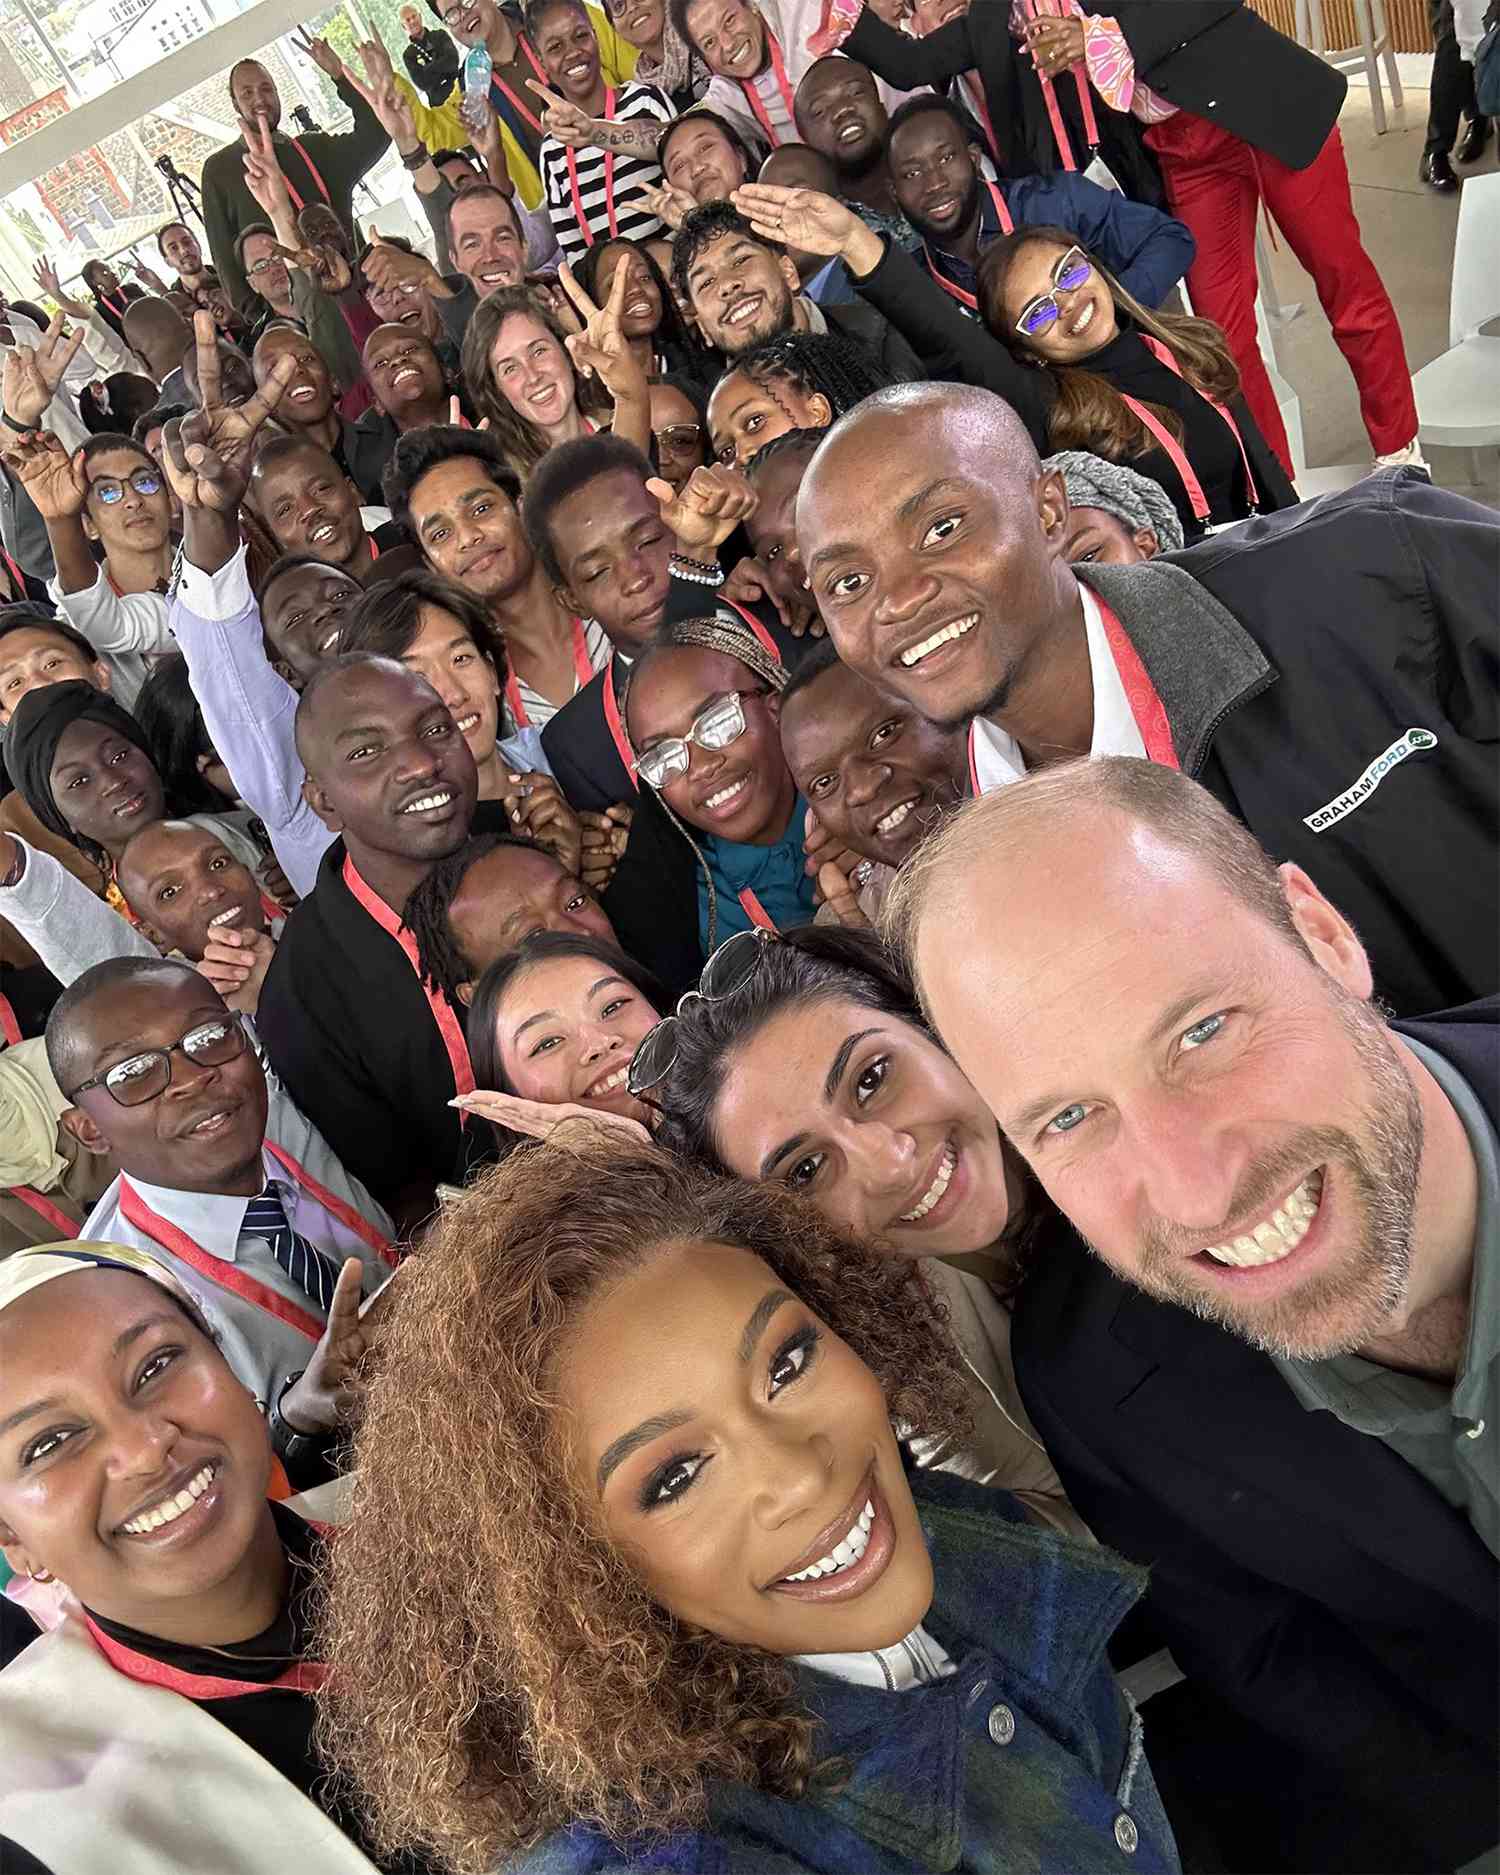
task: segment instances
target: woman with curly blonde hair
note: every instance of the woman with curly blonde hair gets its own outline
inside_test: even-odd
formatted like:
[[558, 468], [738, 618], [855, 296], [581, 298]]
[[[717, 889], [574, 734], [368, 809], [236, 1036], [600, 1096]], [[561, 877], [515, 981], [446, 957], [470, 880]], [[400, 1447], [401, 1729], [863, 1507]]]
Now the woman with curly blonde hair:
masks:
[[1102, 1651], [1141, 1583], [1117, 1558], [1029, 1525], [1012, 1499], [949, 1476], [907, 1475], [896, 1428], [959, 1435], [966, 1407], [959, 1360], [916, 1260], [866, 1256], [784, 1189], [718, 1178], [580, 1123], [513, 1157], [451, 1204], [401, 1276], [354, 1454], [361, 1475], [352, 1519], [335, 1547], [322, 1653], [331, 1670], [322, 1723], [324, 1750], [360, 1793], [378, 1842], [424, 1850], [455, 1870], [587, 1871], [632, 1866], [750, 1870], [1118, 1869], [1124, 1844], [1140, 1869], [1175, 1871], [1178, 1859], [1140, 1748], [1138, 1726]]

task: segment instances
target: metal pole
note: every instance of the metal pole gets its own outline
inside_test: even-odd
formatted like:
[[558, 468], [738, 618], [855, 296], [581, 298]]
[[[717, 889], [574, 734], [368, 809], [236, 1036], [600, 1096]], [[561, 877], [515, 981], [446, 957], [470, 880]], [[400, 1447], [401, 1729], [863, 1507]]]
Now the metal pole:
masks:
[[57, 51], [46, 31], [34, 13], [28, 0], [16, 0], [17, 6], [33, 29], [68, 90], [76, 96], [82, 97], [83, 93]]

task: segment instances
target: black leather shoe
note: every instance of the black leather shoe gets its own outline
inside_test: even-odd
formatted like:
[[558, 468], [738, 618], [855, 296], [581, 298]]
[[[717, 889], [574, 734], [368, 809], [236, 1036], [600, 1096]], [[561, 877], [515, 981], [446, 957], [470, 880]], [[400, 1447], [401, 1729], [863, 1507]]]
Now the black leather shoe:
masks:
[[1422, 158], [1419, 170], [1420, 179], [1430, 188], [1436, 192], [1447, 195], [1457, 192], [1460, 183], [1445, 152], [1426, 152]]
[[1452, 160], [1461, 165], [1468, 165], [1477, 161], [1483, 153], [1489, 141], [1492, 126], [1489, 117], [1477, 116], [1467, 121], [1463, 134], [1453, 152]]

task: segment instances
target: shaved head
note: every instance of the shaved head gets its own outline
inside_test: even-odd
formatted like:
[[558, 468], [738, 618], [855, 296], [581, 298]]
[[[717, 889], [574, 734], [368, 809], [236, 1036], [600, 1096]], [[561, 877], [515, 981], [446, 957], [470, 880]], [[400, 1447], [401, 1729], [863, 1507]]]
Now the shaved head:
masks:
[[1061, 476], [1043, 469], [1030, 434], [1009, 404], [983, 389], [927, 381], [888, 387], [865, 399], [831, 428], [807, 469], [796, 502], [798, 552], [818, 608], [841, 658], [873, 684], [893, 690], [929, 720], [952, 728], [980, 714], [1000, 721], [1009, 704], [1018, 707], [1017, 738], [1025, 747], [1048, 697], [1056, 693], [1058, 646], [1071, 629], [1070, 653], [1087, 653], [1077, 583], [1066, 560], [1067, 502]]
[[59, 1086], [66, 1090], [93, 1073], [93, 1059], [103, 1044], [96, 1037], [111, 1034], [113, 1025], [112, 1010], [143, 986], [168, 991], [193, 987], [206, 1001], [218, 1001], [217, 993], [199, 973], [186, 964], [166, 959], [118, 957], [97, 964], [75, 979], [55, 1004], [47, 1022], [45, 1038], [48, 1063]]

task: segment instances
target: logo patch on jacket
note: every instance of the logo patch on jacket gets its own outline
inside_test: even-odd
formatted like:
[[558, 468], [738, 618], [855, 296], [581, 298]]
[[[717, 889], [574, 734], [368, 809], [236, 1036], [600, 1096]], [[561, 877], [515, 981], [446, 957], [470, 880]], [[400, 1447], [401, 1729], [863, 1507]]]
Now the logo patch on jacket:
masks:
[[1310, 815], [1304, 817], [1304, 824], [1315, 833], [1323, 832], [1363, 804], [1392, 770], [1411, 755], [1428, 751], [1437, 745], [1438, 738], [1432, 731], [1413, 726], [1373, 760], [1349, 788]]

